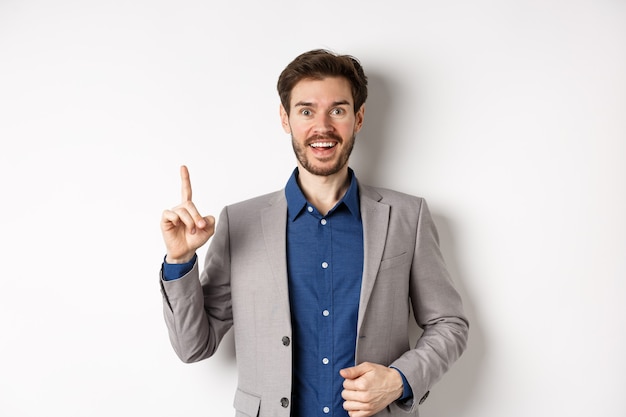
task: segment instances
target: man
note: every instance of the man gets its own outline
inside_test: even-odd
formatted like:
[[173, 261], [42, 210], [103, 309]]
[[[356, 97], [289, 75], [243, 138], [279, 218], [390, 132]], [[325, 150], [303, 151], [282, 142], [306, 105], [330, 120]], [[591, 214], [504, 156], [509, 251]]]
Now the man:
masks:
[[[216, 228], [213, 216], [203, 217], [194, 206], [188, 169], [181, 167], [182, 204], [163, 213], [161, 225], [167, 252], [161, 275], [165, 317], [173, 347], [182, 361], [193, 362], [212, 356], [226, 331], [234, 327], [239, 383], [234, 402], [238, 416], [278, 417], [347, 416], [352, 417], [418, 415], [418, 405], [424, 401], [429, 391], [465, 349], [468, 329], [460, 298], [446, 270], [439, 248], [436, 230], [424, 199], [360, 184], [347, 162], [364, 120], [367, 79], [357, 59], [317, 49], [303, 54], [290, 63], [279, 77], [280, 117], [285, 132], [290, 134], [298, 165], [283, 190], [225, 207]], [[409, 323], [411, 307], [418, 325], [425, 330], [414, 348], [409, 347]], [[195, 252], [213, 236], [201, 274]]]

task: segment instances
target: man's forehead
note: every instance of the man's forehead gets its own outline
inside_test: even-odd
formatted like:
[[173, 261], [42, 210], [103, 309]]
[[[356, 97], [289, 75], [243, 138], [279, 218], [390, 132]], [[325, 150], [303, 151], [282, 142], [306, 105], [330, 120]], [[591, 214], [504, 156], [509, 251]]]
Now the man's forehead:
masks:
[[303, 105], [303, 103], [309, 104], [315, 104], [323, 102], [327, 103], [346, 104], [352, 105], [353, 101], [351, 87], [348, 80], [342, 77], [328, 77], [321, 79], [315, 79], [307, 78], [300, 81], [294, 86], [291, 92], [291, 98], [292, 106]]

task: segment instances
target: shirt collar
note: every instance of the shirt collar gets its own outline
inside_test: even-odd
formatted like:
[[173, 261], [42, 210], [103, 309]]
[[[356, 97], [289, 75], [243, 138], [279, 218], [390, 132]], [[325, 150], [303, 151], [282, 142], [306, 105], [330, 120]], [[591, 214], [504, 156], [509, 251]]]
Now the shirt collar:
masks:
[[[298, 175], [298, 168], [295, 168], [290, 177], [285, 188], [285, 196], [287, 201], [288, 213], [288, 220], [293, 221], [304, 210], [308, 203], [297, 181]], [[358, 189], [358, 182], [352, 169], [348, 167], [348, 173], [350, 184], [348, 189], [342, 198], [337, 204], [329, 213], [330, 214], [342, 203], [347, 207], [350, 212], [356, 219], [360, 219], [360, 209]]]

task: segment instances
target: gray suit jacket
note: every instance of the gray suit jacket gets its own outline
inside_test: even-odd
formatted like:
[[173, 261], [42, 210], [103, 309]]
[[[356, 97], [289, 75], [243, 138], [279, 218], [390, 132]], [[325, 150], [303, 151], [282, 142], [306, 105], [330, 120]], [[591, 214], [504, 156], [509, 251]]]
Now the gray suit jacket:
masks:
[[[215, 352], [223, 336], [232, 326], [234, 330], [238, 371], [238, 387], [234, 401], [236, 416], [289, 417], [292, 376], [292, 338], [286, 260], [286, 233], [287, 205], [283, 190], [226, 207], [222, 212], [207, 253], [202, 274], [196, 264], [190, 273], [178, 280], [161, 282], [164, 299], [164, 314], [172, 345], [182, 361], [193, 362], [209, 357]], [[418, 407], [433, 386], [465, 349], [468, 332], [468, 323], [463, 312], [461, 299], [448, 274], [439, 248], [437, 232], [424, 199], [388, 190], [360, 185], [359, 190], [364, 239], [364, 263], [357, 328], [356, 363], [369, 362], [394, 366], [403, 372], [413, 390], [415, 401], [404, 403], [395, 402], [377, 415], [383, 416], [418, 416]], [[409, 324], [411, 308], [416, 322], [424, 331], [413, 348], [409, 347]]]

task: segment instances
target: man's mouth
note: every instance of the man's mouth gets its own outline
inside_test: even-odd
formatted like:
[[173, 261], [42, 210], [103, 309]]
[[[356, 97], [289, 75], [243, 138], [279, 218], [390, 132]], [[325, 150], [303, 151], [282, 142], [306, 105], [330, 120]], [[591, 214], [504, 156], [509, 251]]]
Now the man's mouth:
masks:
[[321, 150], [329, 150], [335, 147], [342, 142], [341, 137], [331, 132], [331, 133], [324, 135], [315, 135], [309, 138], [308, 143], [308, 147], [309, 145], [312, 149]]
[[336, 142], [314, 142], [309, 145], [310, 146], [313, 148], [320, 149], [329, 149], [334, 147], [335, 145], [336, 147]]

